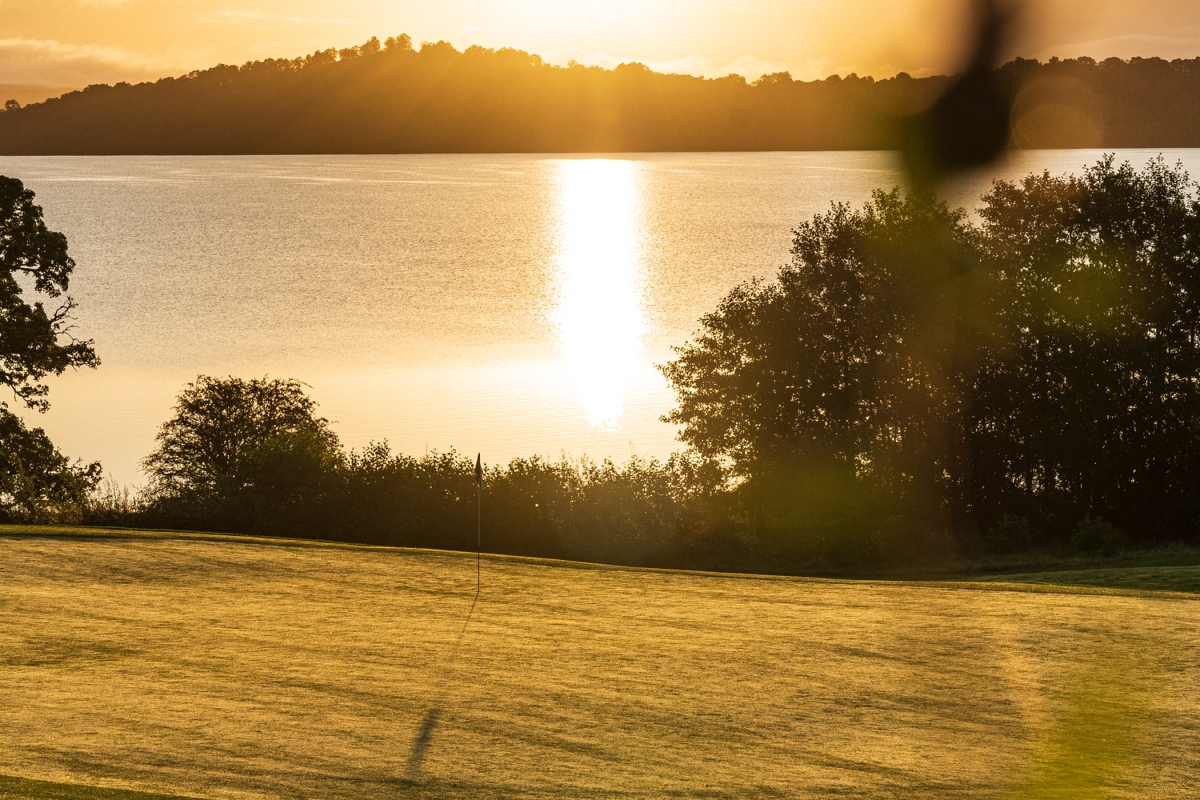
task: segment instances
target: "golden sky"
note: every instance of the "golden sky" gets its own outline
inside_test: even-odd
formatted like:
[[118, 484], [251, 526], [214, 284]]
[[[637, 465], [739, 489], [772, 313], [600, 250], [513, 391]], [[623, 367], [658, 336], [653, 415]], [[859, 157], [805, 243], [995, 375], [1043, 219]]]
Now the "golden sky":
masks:
[[[556, 64], [572, 60], [607, 66], [635, 59], [660, 70], [715, 76], [736, 72], [754, 78], [766, 71], [790, 70], [795, 78], [810, 79], [851, 72], [885, 77], [903, 69], [915, 74], [946, 71], [955, 65], [954, 34], [964, 11], [961, 0], [0, 0], [0, 83], [81, 86], [89, 83], [146, 80], [220, 63], [238, 63], [268, 57], [292, 57], [329, 47], [342, 47], [406, 32], [416, 41], [445, 39], [457, 46], [515, 47], [540, 54]], [[1028, 4], [1022, 35], [1012, 54], [1037, 57], [1160, 55], [1167, 58], [1200, 56], [1200, 0], [1040, 0]]]

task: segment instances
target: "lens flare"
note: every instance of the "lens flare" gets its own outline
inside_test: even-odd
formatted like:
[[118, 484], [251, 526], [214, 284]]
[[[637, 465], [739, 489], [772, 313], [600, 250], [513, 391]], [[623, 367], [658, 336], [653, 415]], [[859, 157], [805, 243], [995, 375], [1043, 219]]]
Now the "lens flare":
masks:
[[639, 164], [615, 160], [572, 160], [559, 163], [558, 303], [554, 313], [562, 351], [580, 393], [589, 423], [604, 430], [619, 430], [627, 391], [642, 358], [642, 338], [646, 325], [643, 312], [639, 217]]

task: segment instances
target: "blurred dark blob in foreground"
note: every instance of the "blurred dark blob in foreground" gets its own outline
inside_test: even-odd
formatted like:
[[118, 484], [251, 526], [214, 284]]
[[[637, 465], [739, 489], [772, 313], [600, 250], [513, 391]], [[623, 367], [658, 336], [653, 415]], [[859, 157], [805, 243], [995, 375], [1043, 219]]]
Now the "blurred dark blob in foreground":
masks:
[[966, 170], [984, 166], [997, 160], [1007, 148], [1010, 137], [1010, 121], [1014, 98], [1011, 87], [1005, 85], [996, 70], [1006, 39], [1011, 32], [1017, 11], [1015, 4], [998, 0], [976, 0], [975, 40], [966, 66], [950, 86], [927, 110], [904, 121], [903, 154], [906, 171], [914, 188], [927, 189], [939, 181]]

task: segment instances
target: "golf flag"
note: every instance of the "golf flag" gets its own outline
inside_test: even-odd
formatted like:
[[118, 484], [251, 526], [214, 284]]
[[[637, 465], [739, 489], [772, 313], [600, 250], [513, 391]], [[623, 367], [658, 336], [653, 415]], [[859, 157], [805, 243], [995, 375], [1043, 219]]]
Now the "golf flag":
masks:
[[481, 464], [481, 454], [477, 454], [477, 462], [475, 468], [474, 478], [479, 488], [482, 488], [483, 482], [483, 472]]

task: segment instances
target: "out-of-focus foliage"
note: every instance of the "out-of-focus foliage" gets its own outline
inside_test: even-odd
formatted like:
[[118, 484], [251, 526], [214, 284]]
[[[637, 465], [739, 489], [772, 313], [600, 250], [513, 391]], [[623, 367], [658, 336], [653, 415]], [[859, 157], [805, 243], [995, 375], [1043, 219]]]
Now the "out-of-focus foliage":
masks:
[[[850, 74], [812, 82], [794, 81], [788, 73], [767, 74], [752, 84], [735, 75], [714, 79], [656, 73], [634, 62], [608, 70], [577, 65], [556, 67], [520, 50], [471, 47], [461, 53], [443, 41], [413, 48], [407, 35], [338, 51], [328, 50], [293, 60], [275, 59], [214, 68], [152, 83], [97, 85], [41, 103], [0, 112], [0, 154], [538, 152], [896, 149], [906, 140], [898, 119], [927, 109], [952, 83], [947, 77], [874, 79]], [[1168, 62], [1158, 59], [1092, 61], [1085, 59], [1044, 63], [1019, 59], [989, 74], [987, 85], [1016, 100], [1012, 122], [1013, 142], [1018, 147], [1200, 146], [1200, 59]]]
[[703, 330], [664, 370], [680, 401], [667, 420], [683, 425], [682, 438], [705, 458], [721, 461], [741, 483], [736, 490], [761, 531], [845, 547], [854, 558], [885, 557], [891, 548], [928, 554], [984, 545], [998, 551], [1065, 543], [1087, 550], [1114, 550], [1129, 536], [1141, 544], [1194, 539], [1200, 514], [1200, 268], [1200, 205], [1185, 172], [1156, 160], [1139, 172], [1108, 157], [1078, 177], [1031, 176], [1017, 184], [999, 182], [984, 199], [979, 226], [929, 196], [879, 192], [861, 212], [840, 206], [797, 228], [792, 261], [773, 282], [740, 286], [703, 320]]

